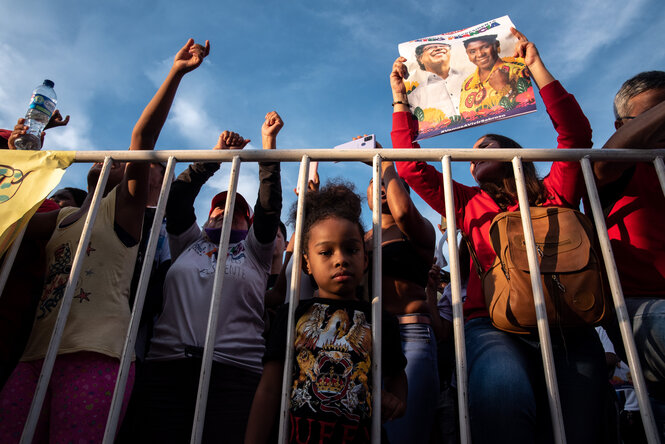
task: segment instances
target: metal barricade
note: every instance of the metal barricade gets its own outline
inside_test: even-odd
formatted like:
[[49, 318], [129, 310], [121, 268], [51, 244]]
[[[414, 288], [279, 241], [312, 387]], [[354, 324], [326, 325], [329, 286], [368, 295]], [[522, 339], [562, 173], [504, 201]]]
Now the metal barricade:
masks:
[[[470, 443], [466, 355], [462, 306], [451, 161], [488, 160], [512, 162], [515, 175], [520, 208], [525, 210], [529, 207], [522, 169], [522, 161], [576, 161], [580, 162], [609, 280], [622, 336], [633, 378], [647, 439], [650, 444], [659, 442], [655, 423], [630, 324], [590, 163], [595, 160], [653, 162], [665, 194], [665, 150], [511, 149], [491, 149], [347, 150], [313, 149], [309, 150], [183, 151], [148, 151], [138, 152], [116, 151], [81, 151], [76, 153], [75, 162], [105, 162], [86, 219], [42, 370], [20, 443], [32, 442], [78, 278], [82, 267], [82, 249], [88, 243], [109, 173], [111, 160], [142, 162], [168, 162], [136, 295], [104, 436], [104, 443], [112, 443], [115, 437], [139, 323], [157, 244], [157, 239], [176, 162], [208, 161], [232, 163], [225, 214], [233, 214], [239, 171], [242, 162], [274, 161], [287, 162], [300, 162], [299, 187], [302, 191], [298, 197], [293, 270], [289, 298], [290, 304], [285, 372], [283, 376], [280, 421], [280, 443], [288, 439], [288, 417], [295, 324], [294, 315], [300, 292], [304, 201], [310, 160], [321, 161], [361, 161], [373, 163], [373, 249], [379, 252], [381, 247], [381, 161], [417, 160], [426, 161], [441, 161], [442, 165], [450, 265], [461, 443]], [[537, 316], [546, 384], [555, 441], [565, 443], [565, 427], [559, 397], [536, 249], [528, 211], [522, 211], [522, 219]], [[226, 255], [219, 254], [217, 261], [191, 440], [192, 444], [201, 442], [204, 423], [218, 315], [223, 306], [221, 295], [223, 286]], [[379, 443], [381, 431], [380, 413], [381, 399], [381, 254], [375, 254], [373, 268], [372, 323], [373, 343], [372, 369], [374, 373], [372, 442]], [[6, 256], [0, 275], [0, 296], [21, 240], [20, 235]], [[220, 251], [228, 250], [231, 218], [224, 218]]]

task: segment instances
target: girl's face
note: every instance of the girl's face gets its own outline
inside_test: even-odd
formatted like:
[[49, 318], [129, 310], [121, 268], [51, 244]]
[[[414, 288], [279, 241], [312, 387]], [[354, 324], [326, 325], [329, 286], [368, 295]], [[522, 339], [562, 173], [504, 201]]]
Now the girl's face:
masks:
[[356, 299], [356, 288], [360, 285], [367, 263], [367, 256], [365, 252], [363, 240], [358, 226], [349, 220], [335, 217], [330, 217], [314, 223], [310, 229], [306, 252], [304, 256], [307, 271], [312, 274], [319, 288], [319, 296], [323, 298], [340, 299]]
[[[478, 184], [490, 182], [498, 182], [502, 180], [504, 175], [504, 162], [496, 161], [472, 161], [470, 165], [470, 172]], [[488, 137], [481, 137], [473, 146], [474, 149], [490, 148], [502, 148], [496, 140]]]

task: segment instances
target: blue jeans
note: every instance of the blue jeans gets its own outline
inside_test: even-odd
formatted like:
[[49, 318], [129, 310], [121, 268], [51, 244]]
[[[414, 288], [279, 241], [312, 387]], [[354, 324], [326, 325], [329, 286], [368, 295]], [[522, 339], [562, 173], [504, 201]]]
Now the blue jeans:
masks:
[[[665, 299], [655, 298], [648, 298], [626, 297], [625, 302], [632, 327], [635, 341], [645, 379], [651, 385], [665, 385]], [[619, 356], [627, 362], [622, 340], [616, 323], [607, 329], [607, 330]]]
[[[627, 297], [625, 300], [637, 350], [651, 400], [652, 407], [661, 439], [665, 443], [665, 299], [655, 298]], [[625, 350], [616, 319], [613, 324], [607, 327], [607, 332], [614, 345], [618, 355], [627, 362]]]
[[[465, 326], [467, 361], [469, 372], [468, 385], [470, 424], [473, 443], [544, 443], [553, 442], [553, 436], [540, 347], [537, 335], [516, 335], [496, 329], [488, 318], [476, 318], [467, 322]], [[555, 366], [567, 439], [567, 443], [598, 443], [602, 436], [605, 391], [607, 386], [604, 352], [595, 330], [591, 327], [564, 330], [552, 328], [551, 333]]]
[[437, 356], [436, 341], [431, 326], [426, 324], [400, 324], [400, 330], [402, 342], [402, 349], [407, 359], [406, 371], [408, 383], [407, 409], [405, 415], [401, 418], [388, 422], [384, 425], [390, 444], [409, 443], [428, 443], [434, 420], [437, 406], [439, 391], [439, 379], [437, 365]]

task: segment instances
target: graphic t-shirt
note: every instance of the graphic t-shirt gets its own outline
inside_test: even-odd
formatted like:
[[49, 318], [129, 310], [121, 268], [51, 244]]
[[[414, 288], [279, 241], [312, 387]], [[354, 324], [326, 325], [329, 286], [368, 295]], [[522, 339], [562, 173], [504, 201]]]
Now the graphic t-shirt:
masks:
[[[372, 360], [371, 305], [363, 301], [314, 298], [300, 303], [295, 313], [296, 327], [292, 390], [290, 398], [290, 426], [289, 443], [311, 442], [348, 443], [370, 443], [372, 407], [372, 379], [371, 374]], [[402, 352], [398, 323], [394, 316], [384, 313], [382, 342], [383, 362], [382, 371], [384, 376], [393, 376], [400, 373], [406, 365], [406, 360]], [[286, 346], [288, 305], [284, 305], [279, 311], [268, 341], [264, 361], [284, 360]]]

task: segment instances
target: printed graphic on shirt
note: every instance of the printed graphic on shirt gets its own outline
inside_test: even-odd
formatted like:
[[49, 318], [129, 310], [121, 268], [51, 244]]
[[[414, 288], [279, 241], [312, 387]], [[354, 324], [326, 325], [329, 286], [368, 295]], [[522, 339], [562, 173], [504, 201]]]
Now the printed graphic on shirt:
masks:
[[[202, 239], [192, 244], [191, 249], [201, 256], [206, 256], [208, 259], [200, 263], [203, 265], [199, 268], [199, 273], [201, 277], [214, 275], [216, 267], [218, 247], [204, 239]], [[240, 242], [229, 249], [227, 256], [227, 260], [224, 273], [238, 275], [242, 271], [242, 267], [238, 267], [245, 262], [245, 242]]]
[[371, 384], [370, 380], [372, 343], [371, 338], [371, 327], [362, 311], [341, 309], [334, 309], [325, 304], [315, 303], [309, 309], [299, 320], [296, 327], [295, 357], [296, 365], [291, 400], [292, 425], [298, 425], [304, 417], [309, 423], [307, 431], [292, 427], [292, 433], [300, 432], [322, 436], [325, 419], [352, 427], [354, 434], [359, 425], [368, 421], [371, 416]]
[[[70, 245], [67, 242], [57, 247], [54, 253], [54, 260], [49, 266], [47, 271], [43, 294], [39, 302], [37, 320], [41, 320], [48, 316], [57, 306], [64, 295], [72, 263], [72, 254]], [[81, 289], [79, 295], [75, 296], [80, 302], [89, 301], [90, 293], [86, 293]]]

